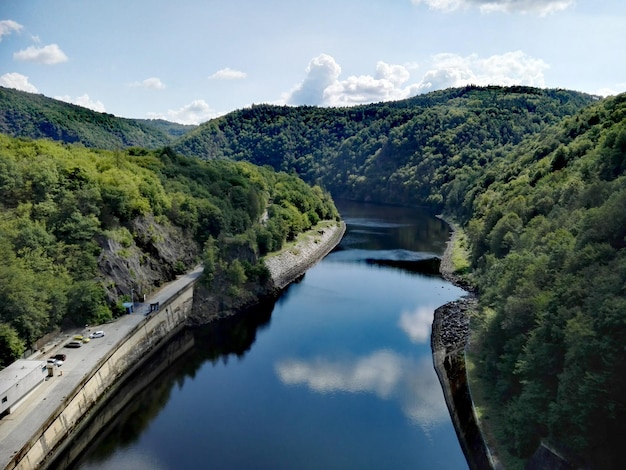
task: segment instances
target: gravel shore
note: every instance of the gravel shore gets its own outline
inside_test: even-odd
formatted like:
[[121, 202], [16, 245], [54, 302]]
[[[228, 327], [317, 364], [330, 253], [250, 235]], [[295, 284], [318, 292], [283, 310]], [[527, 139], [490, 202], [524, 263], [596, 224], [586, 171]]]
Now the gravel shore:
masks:
[[432, 338], [433, 350], [442, 348], [448, 353], [457, 350], [464, 350], [469, 338], [469, 319], [468, 312], [476, 306], [477, 300], [472, 287], [462, 278], [454, 273], [454, 266], [452, 262], [452, 252], [458, 236], [453, 223], [440, 216], [438, 217], [443, 220], [449, 225], [451, 230], [449, 239], [446, 243], [446, 247], [440, 263], [440, 272], [442, 277], [456, 286], [464, 289], [467, 293], [463, 298], [445, 305], [436, 310], [433, 322], [433, 334]]

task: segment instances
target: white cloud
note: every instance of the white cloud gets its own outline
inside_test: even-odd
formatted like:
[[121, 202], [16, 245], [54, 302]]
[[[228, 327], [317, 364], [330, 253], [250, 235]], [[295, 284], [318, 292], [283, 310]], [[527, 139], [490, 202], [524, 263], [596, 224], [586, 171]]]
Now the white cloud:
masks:
[[285, 102], [296, 105], [307, 104], [311, 105], [346, 106], [367, 103], [400, 99], [407, 97], [410, 90], [401, 86], [409, 79], [410, 74], [407, 67], [400, 65], [391, 65], [381, 61], [377, 62], [375, 75], [351, 76], [344, 80], [338, 80], [342, 69], [333, 58], [326, 54], [322, 54], [312, 59], [306, 70], [307, 75], [302, 83], [293, 89], [285, 98]]
[[318, 358], [310, 361], [300, 360], [285, 360], [276, 365], [275, 370], [281, 381], [287, 385], [304, 385], [318, 393], [371, 393], [381, 399], [397, 401], [406, 416], [412, 421], [426, 428], [442, 422], [448, 419], [448, 413], [439, 383], [433, 370], [431, 360], [425, 359], [418, 362], [411, 358], [404, 357], [387, 350], [378, 350], [367, 356], [350, 360], [333, 360]]
[[17, 52], [13, 54], [14, 59], [24, 61], [28, 61], [40, 63], [48, 65], [52, 65], [68, 61], [68, 58], [56, 43], [42, 47], [31, 46], [26, 49]]
[[426, 64], [421, 80], [410, 83], [411, 71], [417, 69], [416, 64], [400, 65], [392, 65], [381, 61], [377, 63], [374, 75], [351, 76], [343, 80], [340, 79], [341, 68], [333, 57], [323, 54], [313, 59], [307, 68], [307, 75], [302, 83], [285, 96], [283, 101], [289, 104], [298, 105], [346, 106], [369, 103], [404, 99], [420, 93], [441, 89], [469, 85], [524, 85], [541, 87], [545, 86], [544, 71], [548, 66], [544, 61], [531, 57], [520, 51], [516, 51], [481, 59], [476, 54], [465, 57], [454, 54], [440, 54], [433, 57], [430, 64]]
[[11, 34], [13, 32], [19, 32], [23, 27], [22, 25], [12, 20], [2, 20], [0, 23], [0, 42], [3, 36]]
[[209, 75], [209, 79], [228, 80], [232, 80], [243, 79], [248, 75], [244, 72], [232, 69], [227, 67], [223, 69], [219, 70], [210, 76]]
[[543, 73], [549, 66], [542, 60], [531, 57], [520, 51], [516, 51], [494, 56], [483, 59], [475, 54], [465, 57], [454, 54], [441, 54], [434, 56], [430, 69], [426, 72], [421, 81], [417, 86], [418, 92], [423, 92], [472, 84], [481, 86], [492, 85], [508, 86], [513, 85], [524, 85], [540, 87], [545, 87], [545, 82]]
[[368, 75], [356, 76], [350, 76], [346, 80], [336, 81], [325, 89], [323, 96], [324, 100], [323, 104], [334, 106], [343, 106], [383, 101], [398, 100], [408, 97], [411, 93], [411, 87], [406, 88], [402, 86], [409, 78], [410, 74], [407, 68], [401, 65], [389, 65], [379, 60], [376, 67], [376, 72], [373, 77]]
[[139, 82], [134, 82], [129, 85], [132, 87], [140, 87], [150, 89], [158, 90], [162, 90], [166, 88], [165, 84], [157, 77], [151, 77]]
[[37, 93], [38, 91], [36, 87], [30, 83], [28, 77], [18, 73], [7, 73], [0, 76], [0, 85], [8, 88], [12, 88], [23, 91], [33, 93]]
[[410, 78], [410, 74], [406, 66], [398, 65], [390, 65], [378, 60], [376, 68], [376, 73], [375, 78], [379, 80], [387, 80], [395, 86], [401, 85], [406, 82]]
[[487, 13], [493, 12], [522, 13], [536, 13], [543, 16], [566, 9], [574, 4], [576, 0], [411, 0], [414, 5], [424, 4], [432, 9], [447, 12], [476, 7], [482, 12]]
[[203, 100], [194, 100], [193, 102], [177, 110], [168, 110], [166, 114], [160, 113], [148, 113], [148, 118], [155, 119], [164, 119], [183, 124], [199, 124], [219, 115], [219, 113], [213, 109]]
[[411, 0], [413, 4], [418, 5], [422, 3], [427, 5], [431, 9], [439, 10], [447, 12], [456, 10], [462, 7], [465, 7], [468, 2], [465, 0]]
[[300, 105], [307, 104], [323, 104], [325, 90], [336, 82], [341, 72], [341, 68], [332, 57], [326, 54], [321, 54], [311, 60], [306, 70], [306, 77], [304, 81], [293, 90], [289, 94], [286, 101], [290, 104]]
[[73, 98], [67, 95], [61, 96], [55, 96], [55, 100], [56, 99], [80, 106], [99, 112], [106, 112], [104, 104], [100, 101], [91, 99], [88, 94], [83, 94], [83, 95]]
[[595, 94], [601, 96], [605, 97], [609, 96], [613, 96], [626, 92], [626, 83], [619, 83], [612, 87], [602, 88], [596, 91]]

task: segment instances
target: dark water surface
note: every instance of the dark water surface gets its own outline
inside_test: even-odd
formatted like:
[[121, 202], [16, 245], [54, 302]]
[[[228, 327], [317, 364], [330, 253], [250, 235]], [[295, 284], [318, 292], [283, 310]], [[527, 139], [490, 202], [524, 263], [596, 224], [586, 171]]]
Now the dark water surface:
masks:
[[[467, 465], [449, 417], [433, 366], [430, 345], [431, 324], [434, 308], [463, 296], [463, 291], [435, 276], [428, 276], [365, 262], [369, 260], [414, 260], [443, 253], [449, 230], [442, 222], [417, 210], [358, 204], [338, 204], [349, 229], [339, 247], [306, 274], [300, 282], [291, 285], [274, 305], [182, 335], [177, 341], [194, 346], [174, 363], [163, 353], [150, 362], [168, 365], [155, 373], [158, 378], [145, 388], [102, 430], [74, 467], [81, 469], [187, 469], [192, 468], [251, 469], [466, 469]], [[132, 396], [132, 388], [144, 387], [140, 373], [113, 401]]]

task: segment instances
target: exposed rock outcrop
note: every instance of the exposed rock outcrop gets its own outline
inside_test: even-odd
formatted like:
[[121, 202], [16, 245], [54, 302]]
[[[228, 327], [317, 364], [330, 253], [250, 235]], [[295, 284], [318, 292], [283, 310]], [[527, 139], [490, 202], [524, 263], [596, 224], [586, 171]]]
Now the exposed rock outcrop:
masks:
[[148, 294], [164, 283], [174, 280], [176, 276], [191, 269], [197, 262], [200, 252], [198, 244], [190, 237], [186, 236], [180, 228], [159, 223], [151, 216], [134, 219], [128, 228], [133, 238], [132, 243], [123, 245], [115, 240], [102, 236], [97, 240], [102, 250], [98, 259], [98, 269], [103, 278], [110, 303], [117, 303], [123, 295], [130, 296], [132, 288], [135, 300], [143, 298], [144, 294]]

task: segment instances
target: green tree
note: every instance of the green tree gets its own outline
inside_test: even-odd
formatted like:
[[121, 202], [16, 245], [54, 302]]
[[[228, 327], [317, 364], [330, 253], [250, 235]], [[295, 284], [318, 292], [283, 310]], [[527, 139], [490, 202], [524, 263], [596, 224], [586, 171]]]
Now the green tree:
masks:
[[8, 324], [4, 323], [0, 323], [0, 365], [7, 365], [11, 363], [22, 356], [26, 348], [23, 340], [20, 339], [16, 330]]
[[67, 305], [68, 317], [75, 325], [92, 324], [99, 324], [104, 323], [112, 319], [111, 311], [106, 304], [104, 292], [101, 286], [93, 281], [84, 280], [76, 282], [72, 285], [68, 292], [68, 303]]

